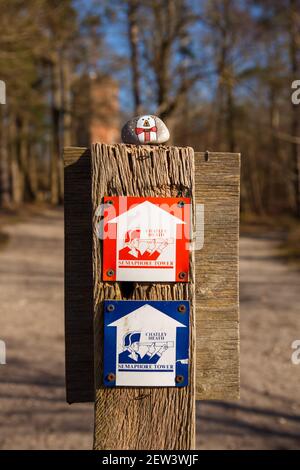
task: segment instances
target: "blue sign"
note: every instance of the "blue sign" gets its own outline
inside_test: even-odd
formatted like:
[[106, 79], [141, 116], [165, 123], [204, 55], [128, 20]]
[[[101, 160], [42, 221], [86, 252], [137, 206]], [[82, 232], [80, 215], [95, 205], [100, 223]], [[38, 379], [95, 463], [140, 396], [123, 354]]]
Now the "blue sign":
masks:
[[180, 387], [188, 385], [189, 353], [189, 301], [115, 301], [105, 300], [104, 305], [104, 385], [108, 387], [123, 386], [152, 387], [173, 386]]

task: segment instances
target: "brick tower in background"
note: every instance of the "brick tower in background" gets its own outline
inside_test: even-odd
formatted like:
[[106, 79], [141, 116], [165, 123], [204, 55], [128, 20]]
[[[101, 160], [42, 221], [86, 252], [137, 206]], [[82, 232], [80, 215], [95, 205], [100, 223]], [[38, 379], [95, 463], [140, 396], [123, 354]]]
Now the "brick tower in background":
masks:
[[73, 117], [73, 141], [79, 146], [87, 146], [94, 142], [110, 143], [111, 144], [120, 142], [120, 124], [119, 117], [120, 113], [119, 104], [119, 88], [117, 82], [110, 77], [106, 76], [99, 76], [93, 77], [85, 75], [76, 83], [74, 88]]

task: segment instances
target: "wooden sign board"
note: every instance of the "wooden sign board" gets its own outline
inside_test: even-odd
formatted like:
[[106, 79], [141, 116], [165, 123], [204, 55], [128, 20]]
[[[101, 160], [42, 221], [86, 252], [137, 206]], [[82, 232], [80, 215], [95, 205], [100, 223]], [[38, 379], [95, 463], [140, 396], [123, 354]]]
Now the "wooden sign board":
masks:
[[[196, 399], [218, 399], [231, 400], [239, 397], [239, 318], [238, 295], [238, 259], [239, 213], [240, 155], [225, 153], [208, 153], [195, 152], [195, 203], [204, 204], [204, 226], [205, 236], [203, 249], [195, 250], [196, 293]], [[91, 156], [89, 149], [71, 147], [64, 150], [65, 172], [65, 325], [66, 343], [66, 377], [67, 399], [68, 403], [94, 401], [93, 298], [92, 259]], [[99, 174], [99, 185], [103, 184], [103, 175]], [[177, 170], [174, 166], [174, 179]], [[162, 176], [161, 184], [165, 184]], [[126, 290], [122, 294], [126, 297]]]

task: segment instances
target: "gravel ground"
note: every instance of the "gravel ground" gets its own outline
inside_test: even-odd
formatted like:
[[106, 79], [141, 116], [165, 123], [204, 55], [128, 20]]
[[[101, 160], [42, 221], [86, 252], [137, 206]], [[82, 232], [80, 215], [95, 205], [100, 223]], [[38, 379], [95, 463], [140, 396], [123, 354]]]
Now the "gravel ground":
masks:
[[[0, 295], [1, 303], [0, 326], [0, 338], [6, 342], [7, 352], [7, 364], [0, 366], [0, 449], [88, 449], [92, 448], [93, 424], [93, 404], [71, 405], [65, 404], [64, 377], [63, 271], [63, 211], [56, 210], [37, 215], [24, 222], [5, 226], [3, 230], [10, 235], [9, 242], [0, 248]], [[201, 449], [300, 449], [300, 367], [291, 363], [291, 343], [296, 339], [300, 339], [300, 274], [276, 257], [277, 240], [272, 238], [258, 238], [242, 237], [241, 245], [241, 400], [237, 402], [205, 402], [197, 404], [197, 446]]]
[[197, 420], [198, 426], [197, 443], [199, 449], [300, 449], [300, 365], [292, 365], [291, 358], [293, 341], [300, 338], [300, 317], [299, 313], [300, 297], [300, 273], [280, 260], [277, 255], [278, 240], [274, 237], [252, 238], [242, 237], [240, 245], [240, 289], [241, 311], [241, 399], [237, 402], [213, 402], [197, 403]]
[[65, 403], [64, 377], [63, 256], [63, 211], [48, 211], [23, 223], [5, 226], [5, 231], [10, 234], [10, 241], [0, 253], [0, 295], [1, 301], [0, 338], [6, 342], [7, 354], [7, 364], [0, 367], [0, 449], [90, 449], [92, 445], [93, 427], [93, 404], [69, 405]]

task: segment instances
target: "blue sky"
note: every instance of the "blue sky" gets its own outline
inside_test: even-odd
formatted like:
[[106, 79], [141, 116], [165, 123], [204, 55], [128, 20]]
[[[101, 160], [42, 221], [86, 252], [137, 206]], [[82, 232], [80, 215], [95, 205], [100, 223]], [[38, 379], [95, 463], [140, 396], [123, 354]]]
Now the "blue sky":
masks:
[[[101, 22], [101, 30], [104, 36], [104, 41], [99, 67], [100, 71], [114, 76], [119, 81], [121, 110], [126, 113], [132, 114], [133, 110], [133, 100], [132, 95], [130, 69], [126, 62], [129, 58], [129, 48], [127, 34], [127, 23], [124, 9], [120, 8], [120, 2], [117, 0], [74, 0], [80, 16], [84, 16], [88, 12], [99, 15]], [[193, 98], [193, 102], [200, 103], [211, 99], [214, 94], [216, 87], [216, 76], [213, 70], [215, 60], [214, 53], [211, 42], [205, 41], [205, 22], [198, 21], [194, 24], [191, 35], [192, 41], [189, 46], [193, 54], [192, 63], [204, 74], [191, 91]], [[244, 54], [243, 62], [238, 61], [235, 65], [237, 73], [246, 68], [251, 68], [259, 57], [257, 53], [253, 55], [250, 53], [248, 60]], [[237, 94], [249, 94], [249, 89], [245, 89], [243, 82], [239, 82], [235, 90]], [[201, 8], [199, 3], [190, 0], [192, 7], [196, 9]], [[142, 78], [141, 86], [146, 89], [150, 84]], [[110, 10], [111, 20], [104, 12], [107, 6]], [[155, 112], [155, 109], [148, 109], [147, 112]], [[254, 9], [252, 15], [260, 13]], [[147, 78], [149, 78], [151, 72], [147, 72]], [[245, 7], [244, 2], [240, 4]]]
[[[82, 16], [88, 12], [95, 14], [97, 13], [102, 21], [102, 29], [105, 45], [100, 62], [100, 70], [111, 74], [119, 81], [120, 87], [120, 101], [122, 111], [129, 114], [133, 113], [133, 100], [131, 86], [131, 81], [130, 68], [126, 65], [125, 61], [129, 59], [129, 47], [127, 33], [127, 26], [125, 10], [119, 7], [120, 3], [118, 0], [75, 0], [79, 14]], [[203, 72], [206, 66], [211, 68], [207, 61], [201, 64], [204, 55], [211, 55], [211, 50], [210, 45], [204, 46], [200, 39], [204, 29], [202, 24], [199, 22], [193, 26], [193, 41], [190, 45], [195, 59], [191, 59], [197, 63], [203, 65]], [[197, 101], [206, 100], [211, 97], [216, 83], [213, 74], [210, 72], [201, 79], [196, 85], [193, 91], [194, 97]], [[109, 21], [103, 13], [105, 8], [107, 4], [113, 13], [114, 20]], [[149, 87], [149, 83], [144, 82], [143, 77], [141, 86], [145, 88]], [[155, 112], [155, 102], [154, 107], [146, 112]], [[147, 72], [149, 78], [151, 71]], [[120, 66], [124, 61], [124, 67]], [[149, 107], [151, 108], [151, 102]]]

